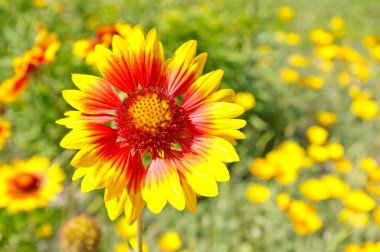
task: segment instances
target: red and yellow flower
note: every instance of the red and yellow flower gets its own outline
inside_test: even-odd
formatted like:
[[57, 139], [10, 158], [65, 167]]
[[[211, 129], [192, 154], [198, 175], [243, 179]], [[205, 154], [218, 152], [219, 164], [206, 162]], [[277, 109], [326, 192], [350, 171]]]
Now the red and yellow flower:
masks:
[[0, 208], [6, 208], [9, 212], [28, 211], [40, 207], [46, 206], [62, 189], [62, 183], [64, 180], [64, 173], [58, 164], [53, 164], [46, 158], [37, 156], [25, 161], [15, 160], [10, 164], [0, 166], [1, 175], [0, 180], [0, 195], [2, 195], [0, 199]]
[[168, 202], [179, 211], [186, 207], [191, 211], [196, 211], [196, 195], [212, 197], [218, 194], [217, 182], [229, 181], [229, 173], [225, 163], [240, 161], [233, 145], [236, 139], [246, 138], [238, 129], [244, 127], [246, 122], [241, 119], [233, 119], [243, 113], [244, 109], [239, 105], [232, 103], [234, 92], [228, 88], [217, 91], [224, 71], [218, 70], [202, 75], [202, 71], [206, 60], [206, 52], [196, 56], [196, 41], [190, 41], [181, 46], [172, 57], [165, 61], [163, 47], [159, 41], [155, 30], [151, 30], [145, 38], [140, 28], [134, 28], [126, 39], [116, 35], [112, 41], [113, 52], [100, 45], [95, 48], [96, 58], [98, 67], [105, 79], [89, 75], [73, 74], [73, 83], [81, 90], [65, 90], [62, 95], [68, 103], [77, 110], [67, 112], [67, 117], [56, 122], [72, 129], [61, 141], [61, 147], [79, 150], [70, 163], [77, 168], [73, 176], [74, 180], [82, 177], [82, 191], [105, 188], [104, 199], [109, 216], [113, 221], [124, 211], [129, 224], [133, 223], [140, 215], [145, 203], [152, 212], [159, 213]]
[[[85, 59], [86, 64], [91, 65], [96, 65], [95, 52], [95, 45], [100, 44], [108, 48], [112, 43], [112, 38], [114, 35], [118, 35], [124, 38], [131, 32], [133, 28], [128, 24], [120, 21], [113, 25], [106, 25], [100, 26], [97, 30], [95, 34], [94, 39], [90, 40], [86, 39], [81, 39], [74, 42], [73, 45], [72, 51], [75, 56], [80, 59]], [[139, 25], [134, 28], [142, 29]]]
[[32, 49], [25, 52], [22, 56], [16, 57], [13, 61], [13, 70], [15, 75], [3, 81], [0, 86], [0, 101], [4, 103], [11, 103], [15, 101], [18, 97], [25, 89], [28, 83], [28, 78], [35, 68], [42, 64], [48, 64], [54, 61], [57, 51], [60, 47], [60, 43], [57, 39], [57, 35], [54, 33], [48, 33], [47, 29], [42, 29], [37, 36], [36, 42]]

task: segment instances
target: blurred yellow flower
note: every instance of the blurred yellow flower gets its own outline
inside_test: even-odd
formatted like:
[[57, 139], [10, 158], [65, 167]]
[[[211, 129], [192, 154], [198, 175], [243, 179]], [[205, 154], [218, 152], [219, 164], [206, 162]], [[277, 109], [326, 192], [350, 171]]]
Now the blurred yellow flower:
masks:
[[126, 218], [123, 217], [117, 222], [116, 227], [116, 233], [120, 236], [127, 239], [131, 238], [136, 236], [137, 232], [137, 226], [136, 221], [134, 224], [130, 225], [128, 223], [126, 219]]
[[371, 73], [368, 65], [367, 64], [359, 63], [354, 63], [350, 65], [350, 70], [352, 74], [358, 78], [361, 83], [365, 83], [371, 77]]
[[2, 150], [7, 140], [8, 139], [9, 139], [12, 133], [11, 127], [11, 123], [0, 118], [0, 150]]
[[318, 162], [325, 162], [329, 160], [329, 153], [326, 147], [325, 146], [315, 145], [309, 145], [307, 148], [307, 152], [309, 156], [313, 161]]
[[291, 199], [289, 195], [290, 194], [284, 193], [279, 193], [276, 197], [276, 203], [280, 210], [285, 211], [287, 211], [290, 205]]
[[296, 232], [301, 235], [305, 235], [313, 233], [318, 230], [322, 226], [322, 222], [318, 216], [316, 210], [312, 205], [299, 200], [295, 200], [290, 203], [288, 214], [291, 220]]
[[357, 244], [350, 243], [352, 244], [347, 245], [344, 250], [343, 252], [360, 252], [360, 250], [359, 246], [355, 245]]
[[363, 191], [359, 190], [350, 190], [349, 192], [345, 194], [342, 198], [342, 202], [346, 208], [347, 208], [354, 211], [363, 212], [367, 212], [372, 210], [376, 205], [376, 204], [375, 200], [371, 198], [368, 194]]
[[45, 223], [38, 227], [35, 233], [37, 237], [46, 239], [52, 236], [54, 231], [53, 226], [49, 223]]
[[371, 194], [376, 196], [380, 196], [380, 184], [373, 182], [368, 181], [366, 184], [366, 190]]
[[340, 53], [340, 47], [336, 45], [332, 44], [328, 45], [319, 46], [315, 47], [314, 51], [314, 55], [315, 55], [320, 58], [326, 60], [331, 60], [337, 57]]
[[300, 76], [298, 72], [296, 70], [289, 68], [283, 68], [281, 71], [280, 75], [282, 80], [285, 84], [288, 84], [297, 82]]
[[33, 5], [38, 8], [44, 8], [48, 5], [46, 1], [46, 0], [33, 0]]
[[265, 186], [257, 184], [250, 184], [246, 191], [246, 198], [250, 201], [254, 203], [263, 203], [267, 201], [270, 198], [271, 194], [271, 193], [269, 188]]
[[181, 247], [182, 243], [181, 239], [178, 233], [176, 232], [167, 232], [159, 237], [157, 241], [157, 244], [161, 251], [175, 251], [179, 249]]
[[342, 45], [340, 49], [340, 57], [345, 60], [352, 63], [363, 63], [363, 58], [361, 54], [356, 50], [349, 46], [345, 45]]
[[338, 17], [333, 17], [330, 21], [330, 26], [334, 33], [336, 37], [340, 38], [344, 36], [345, 34], [345, 21], [342, 17], [336, 16]]
[[377, 169], [373, 169], [367, 172], [368, 174], [368, 179], [372, 182], [380, 182], [380, 168], [375, 168]]
[[300, 184], [300, 192], [308, 199], [314, 201], [320, 201], [328, 199], [330, 197], [330, 193], [327, 187], [321, 180], [317, 179], [310, 179], [305, 181]]
[[300, 41], [301, 38], [300, 37], [297, 33], [288, 33], [286, 34], [286, 38], [285, 40], [287, 44], [292, 46], [297, 45]]
[[334, 175], [326, 175], [322, 177], [321, 180], [327, 188], [329, 192], [329, 197], [334, 198], [339, 198], [343, 196], [349, 190], [349, 186], [346, 182], [342, 180], [338, 177]]
[[367, 224], [369, 220], [369, 214], [365, 212], [360, 212], [349, 209], [344, 209], [342, 210], [341, 210], [338, 216], [338, 218], [341, 222], [345, 222], [349, 225], [356, 228], [364, 228]]
[[368, 35], [364, 37], [362, 41], [362, 45], [367, 48], [369, 49], [374, 47], [376, 46], [378, 41], [377, 42], [377, 37], [374, 35]]
[[372, 120], [376, 118], [378, 114], [378, 104], [373, 100], [366, 98], [359, 97], [355, 97], [351, 105], [351, 112], [357, 117], [363, 120]]
[[25, 161], [15, 160], [10, 164], [7, 164], [0, 166], [1, 175], [0, 178], [0, 195], [2, 195], [0, 199], [0, 208], [5, 208], [10, 212], [29, 211], [36, 208], [45, 206], [63, 189], [64, 173], [58, 164], [51, 164], [49, 160], [45, 158], [37, 156], [35, 156], [30, 159]]
[[253, 175], [257, 177], [262, 179], [267, 180], [271, 179], [275, 174], [276, 170], [274, 165], [269, 162], [264, 158], [260, 158], [260, 157], [253, 160], [249, 167], [249, 169]]
[[335, 124], [337, 121], [337, 117], [336, 113], [324, 111], [320, 111], [322, 112], [317, 112], [315, 116], [316, 121], [321, 125], [325, 127], [328, 127]]
[[310, 61], [307, 57], [300, 54], [293, 54], [288, 57], [288, 62], [291, 66], [295, 67], [304, 68], [309, 66], [310, 65]]
[[375, 222], [379, 227], [380, 225], [380, 207], [378, 207], [374, 210], [373, 214], [373, 218]]
[[315, 145], [321, 145], [325, 144], [328, 137], [328, 131], [320, 126], [315, 125], [310, 127], [309, 127], [306, 132], [306, 136], [310, 144]]
[[313, 75], [309, 76], [301, 77], [299, 80], [299, 85], [302, 86], [309, 87], [313, 89], [318, 90], [322, 89], [324, 85], [324, 79], [318, 76], [314, 76]]
[[367, 172], [369, 172], [377, 168], [377, 164], [376, 160], [370, 157], [364, 157], [360, 159], [359, 164], [362, 169]]
[[343, 86], [347, 86], [349, 85], [351, 81], [351, 77], [349, 73], [345, 72], [341, 72], [338, 76], [338, 82], [340, 86], [345, 87]]
[[[136, 251], [137, 251], [138, 242], [136, 237], [133, 237], [129, 239], [129, 243], [135, 252]], [[142, 245], [142, 252], [149, 252], [149, 245], [147, 243], [143, 242]]]
[[335, 160], [337, 160], [343, 158], [344, 152], [344, 147], [340, 144], [331, 142], [327, 144], [326, 143], [326, 147], [328, 151], [330, 159]]
[[339, 172], [346, 173], [350, 171], [352, 167], [352, 163], [349, 160], [345, 159], [339, 159], [334, 161], [334, 165], [335, 167]]
[[277, 11], [277, 17], [280, 21], [287, 22], [291, 21], [294, 17], [295, 15], [295, 11], [292, 7], [288, 6], [281, 6]]
[[121, 242], [118, 244], [117, 245], [114, 250], [114, 252], [132, 252], [132, 249], [131, 251], [130, 247], [127, 242]]
[[316, 45], [331, 45], [334, 40], [334, 38], [332, 34], [322, 29], [314, 29], [310, 34], [310, 40]]
[[249, 92], [238, 92], [235, 94], [235, 98], [234, 102], [237, 104], [238, 104], [243, 107], [246, 111], [251, 109], [255, 106], [256, 102], [255, 98], [253, 94]]
[[371, 49], [371, 55], [378, 61], [380, 61], [380, 45], [377, 45], [372, 48]]

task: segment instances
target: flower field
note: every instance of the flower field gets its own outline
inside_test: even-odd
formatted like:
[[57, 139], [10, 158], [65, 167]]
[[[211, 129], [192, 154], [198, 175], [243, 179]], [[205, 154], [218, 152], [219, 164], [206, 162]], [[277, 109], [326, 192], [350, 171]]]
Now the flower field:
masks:
[[142, 1], [0, 0], [0, 114], [0, 251], [83, 252], [107, 251], [246, 252], [256, 251], [313, 252], [380, 252], [380, 95], [380, 27], [377, 23], [380, 7], [378, 0], [357, 1], [353, 0], [320, 1], [294, 0], [282, 1], [242, 0], [192, 1], [180, 0]]

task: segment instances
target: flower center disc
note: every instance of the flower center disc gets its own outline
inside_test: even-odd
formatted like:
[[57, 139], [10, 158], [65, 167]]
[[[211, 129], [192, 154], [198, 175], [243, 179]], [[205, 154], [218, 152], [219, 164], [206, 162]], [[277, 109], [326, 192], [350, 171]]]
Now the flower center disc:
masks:
[[153, 134], [157, 134], [159, 129], [167, 127], [172, 121], [172, 116], [173, 112], [171, 108], [167, 99], [160, 99], [156, 93], [150, 93], [143, 96], [136, 97], [135, 102], [128, 109], [128, 111], [136, 128], [146, 132], [150, 132]]
[[32, 174], [28, 173], [22, 173], [14, 179], [13, 183], [17, 192], [27, 193], [29, 192], [33, 192], [37, 190], [39, 186], [40, 182], [38, 178]]
[[129, 95], [118, 109], [116, 115], [116, 129], [118, 133], [118, 139], [121, 145], [140, 152], [149, 153], [153, 155], [161, 153], [166, 150], [171, 149], [173, 144], [176, 144], [182, 136], [182, 130], [186, 123], [187, 118], [182, 109], [174, 98], [170, 97], [163, 91], [155, 89], [144, 89], [135, 93]]

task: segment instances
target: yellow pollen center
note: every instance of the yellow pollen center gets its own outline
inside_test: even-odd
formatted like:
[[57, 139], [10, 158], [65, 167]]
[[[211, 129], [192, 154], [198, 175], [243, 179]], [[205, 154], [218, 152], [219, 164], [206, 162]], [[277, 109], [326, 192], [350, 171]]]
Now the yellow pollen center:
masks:
[[135, 101], [128, 109], [129, 112], [133, 119], [133, 122], [136, 128], [148, 132], [155, 132], [160, 128], [164, 128], [171, 124], [172, 118], [172, 110], [171, 112], [169, 101], [165, 99], [160, 99], [157, 94], [153, 93], [137, 97]]

